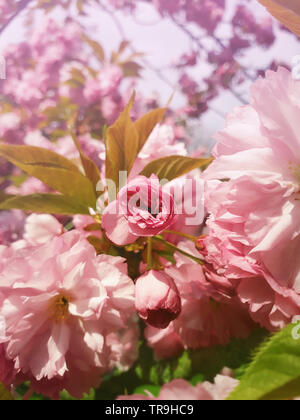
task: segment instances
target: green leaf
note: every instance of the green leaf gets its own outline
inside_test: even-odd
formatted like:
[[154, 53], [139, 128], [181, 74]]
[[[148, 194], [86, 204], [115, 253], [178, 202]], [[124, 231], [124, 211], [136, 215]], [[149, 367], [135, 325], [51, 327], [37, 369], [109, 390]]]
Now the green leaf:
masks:
[[203, 375], [206, 380], [212, 382], [217, 374], [225, 367], [227, 367], [233, 370], [239, 369], [241, 365], [249, 364], [254, 350], [265, 340], [269, 333], [263, 329], [258, 329], [253, 331], [251, 335], [246, 339], [232, 339], [229, 344], [222, 346], [221, 345], [195, 350], [196, 351], [190, 350], [189, 352], [192, 363], [192, 369], [193, 373], [199, 373]]
[[195, 386], [199, 384], [204, 382], [205, 380], [204, 375], [202, 374], [197, 374], [195, 375], [194, 375], [192, 379], [189, 381], [191, 385]]
[[154, 397], [158, 397], [158, 396], [160, 392], [161, 388], [160, 386], [152, 385], [139, 385], [133, 392], [133, 394], [140, 394], [148, 396], [150, 392]]
[[143, 116], [138, 120], [134, 123], [135, 127], [138, 132], [139, 136], [139, 152], [142, 149], [156, 125], [160, 123], [162, 120], [164, 116], [167, 109], [168, 108], [161, 108], [163, 109], [158, 109], [154, 110]]
[[290, 325], [283, 330], [279, 332], [266, 341], [257, 352], [252, 363], [250, 365], [243, 376], [239, 385], [230, 396], [228, 400], [267, 400], [290, 399], [300, 396], [300, 348], [299, 341], [294, 339], [292, 333], [296, 325]]
[[[60, 400], [65, 401], [75, 401], [79, 399], [73, 397], [65, 390], [63, 390], [60, 394]], [[91, 401], [95, 399], [95, 390], [93, 389], [91, 389], [89, 394], [85, 393], [84, 394], [82, 398], [79, 400], [84, 401]]]
[[0, 145], [0, 155], [4, 157], [18, 167], [28, 174], [40, 180], [49, 187], [65, 195], [73, 198], [89, 207], [94, 207], [96, 203], [96, 196], [94, 192], [94, 188], [90, 180], [82, 174], [76, 165], [64, 157], [49, 150], [32, 146], [20, 146]]
[[212, 162], [212, 158], [193, 158], [181, 156], [170, 156], [162, 158], [153, 161], [148, 164], [140, 174], [149, 177], [153, 174], [157, 175], [160, 180], [165, 179], [169, 181], [184, 175], [190, 172], [195, 169], [200, 169], [204, 170]]
[[52, 194], [32, 194], [34, 195], [22, 196], [13, 196], [5, 201], [0, 203], [0, 210], [19, 209], [26, 211], [37, 213], [61, 214], [62, 215], [85, 214], [89, 214], [88, 208], [70, 197], [60, 195]]
[[9, 391], [4, 387], [4, 385], [0, 383], [0, 400], [2, 401], [7, 400], [5, 401], [9, 400], [13, 400], [13, 398]]
[[133, 94], [128, 104], [116, 122], [112, 126], [107, 129], [106, 136], [106, 178], [113, 180], [118, 188], [119, 184], [119, 171], [125, 171], [130, 172], [137, 156], [139, 149], [139, 144], [138, 133], [130, 117], [130, 112], [134, 102], [135, 95]]

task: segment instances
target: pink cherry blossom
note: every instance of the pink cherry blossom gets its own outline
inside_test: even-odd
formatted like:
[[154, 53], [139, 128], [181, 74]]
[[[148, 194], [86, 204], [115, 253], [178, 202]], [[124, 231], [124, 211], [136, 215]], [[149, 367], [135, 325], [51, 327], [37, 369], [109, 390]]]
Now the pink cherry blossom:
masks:
[[95, 219], [91, 216], [81, 215], [77, 215], [73, 217], [73, 223], [76, 229], [81, 232], [81, 234], [85, 236], [85, 237], [94, 236], [100, 238], [98, 239], [102, 239], [103, 235], [103, 234], [102, 230], [96, 230], [92, 231], [86, 229], [92, 225], [95, 225]]
[[107, 343], [111, 350], [111, 366], [112, 368], [116, 366], [119, 370], [124, 371], [129, 370], [132, 366], [138, 359], [139, 354], [138, 350], [139, 334], [140, 336], [138, 324], [134, 318], [132, 321], [128, 323], [128, 327], [127, 328], [116, 333], [112, 333], [107, 336]]
[[92, 103], [96, 101], [99, 101], [102, 97], [110, 95], [115, 92], [118, 88], [121, 82], [123, 74], [121, 68], [115, 65], [105, 65], [102, 69], [99, 75], [96, 79], [88, 79], [84, 91], [84, 95], [88, 102]]
[[114, 243], [118, 245], [126, 245], [135, 242], [140, 236], [154, 236], [160, 234], [169, 227], [174, 221], [176, 217], [174, 200], [172, 196], [163, 190], [157, 177], [153, 175], [150, 179], [140, 176], [131, 181], [124, 187], [120, 191], [116, 201], [110, 203], [103, 213], [102, 225], [109, 239]]
[[33, 389], [53, 398], [57, 397], [60, 390], [66, 389], [78, 399], [93, 386], [98, 387], [102, 376], [110, 367], [110, 349], [106, 342], [106, 336], [114, 332], [118, 333], [125, 328], [134, 311], [134, 285], [125, 273], [126, 267], [122, 258], [96, 256], [93, 248], [81, 236], [78, 232], [73, 231], [53, 239], [44, 245], [16, 250], [2, 269], [0, 275], [0, 313], [6, 323], [6, 337], [1, 339], [6, 359], [12, 361], [14, 366], [15, 382], [29, 380]]
[[131, 179], [136, 176], [153, 160], [168, 156], [175, 155], [186, 156], [187, 154], [186, 145], [182, 142], [177, 141], [176, 134], [176, 127], [169, 124], [163, 124], [161, 125], [157, 125], [149, 137], [146, 143], [135, 162], [130, 175]]
[[32, 245], [36, 245], [45, 244], [52, 239], [64, 233], [64, 228], [55, 217], [47, 214], [43, 215], [31, 214], [26, 220], [25, 225], [24, 240]]
[[[300, 112], [300, 104], [298, 99], [300, 86], [298, 82], [293, 80], [289, 71], [281, 68], [276, 72], [267, 72], [265, 79], [261, 78], [253, 85], [251, 105], [237, 110], [228, 118], [227, 127], [217, 135], [217, 144], [214, 150], [215, 160], [205, 174], [208, 181], [207, 205], [210, 216], [209, 226], [217, 235], [222, 242], [226, 237], [231, 249], [235, 251], [226, 263], [226, 270], [232, 266], [236, 266], [235, 270], [251, 272], [251, 278], [243, 280], [238, 291], [243, 302], [247, 302], [255, 319], [272, 329], [285, 326], [299, 310], [299, 274], [298, 253], [300, 226], [299, 184], [300, 146], [298, 135], [298, 120], [297, 116]], [[259, 265], [261, 275], [255, 275]], [[223, 183], [217, 179], [229, 181]]]
[[176, 379], [169, 383], [164, 385], [161, 390], [159, 395], [156, 399], [151, 393], [147, 392], [148, 396], [141, 394], [126, 396], [122, 396], [118, 397], [118, 400], [171, 400], [177, 401], [186, 400], [225, 400], [238, 384], [238, 381], [228, 376], [218, 375], [216, 376], [214, 384], [207, 382], [193, 386], [186, 381], [181, 379]]
[[0, 245], [8, 245], [22, 238], [24, 230], [25, 216], [22, 211], [16, 210], [10, 211], [0, 211]]
[[13, 112], [8, 112], [10, 113], [4, 113], [0, 115], [0, 137], [4, 139], [7, 142], [15, 144], [18, 144], [20, 140], [19, 136], [19, 132], [21, 125], [21, 118], [18, 114]]
[[180, 337], [178, 333], [174, 329], [174, 325], [172, 322], [167, 328], [163, 329], [159, 329], [148, 325], [145, 331], [145, 337], [149, 346], [154, 349], [155, 357], [159, 360], [168, 359], [177, 356], [182, 352], [184, 348]]

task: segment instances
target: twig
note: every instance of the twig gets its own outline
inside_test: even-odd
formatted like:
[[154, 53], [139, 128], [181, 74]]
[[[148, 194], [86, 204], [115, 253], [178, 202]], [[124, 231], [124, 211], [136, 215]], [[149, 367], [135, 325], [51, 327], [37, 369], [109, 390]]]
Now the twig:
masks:
[[205, 261], [192, 255], [179, 248], [173, 244], [169, 242], [158, 236], [154, 237], [155, 240], [164, 244], [172, 249], [177, 252], [187, 257], [201, 265], [203, 265]]
[[[156, 74], [157, 77], [159, 78], [170, 87], [173, 91], [177, 90], [176, 86], [174, 86], [167, 77], [163, 74], [161, 70], [156, 68], [149, 63], [148, 60], [141, 58], [140, 60], [145, 66], [147, 68]], [[122, 39], [127, 39], [126, 34], [123, 27], [115, 15], [115, 13], [105, 6], [100, 2], [99, 3], [99, 4], [103, 11], [108, 14], [114, 23]], [[129, 47], [131, 49], [132, 53], [136, 53], [137, 52], [131, 44]]]
[[4, 24], [0, 29], [0, 35], [1, 35], [14, 19], [25, 9], [32, 0], [21, 0], [18, 4], [18, 8], [13, 14]]
[[[197, 54], [198, 52], [198, 56], [200, 56], [200, 51], [204, 51], [207, 55], [209, 53], [208, 49], [200, 42], [202, 38], [202, 37], [198, 38], [186, 27], [172, 16], [170, 16], [171, 19], [175, 25], [179, 28], [197, 45], [198, 49]], [[244, 98], [231, 87], [228, 87], [228, 89], [235, 98], [244, 105], [248, 103]], [[225, 47], [223, 43], [217, 38], [213, 36], [211, 37], [224, 49]], [[239, 63], [237, 63], [243, 72], [246, 76], [246, 77], [250, 78], [250, 75], [247, 74], [243, 68]]]
[[148, 237], [147, 240], [147, 269], [148, 271], [152, 270], [152, 237]]

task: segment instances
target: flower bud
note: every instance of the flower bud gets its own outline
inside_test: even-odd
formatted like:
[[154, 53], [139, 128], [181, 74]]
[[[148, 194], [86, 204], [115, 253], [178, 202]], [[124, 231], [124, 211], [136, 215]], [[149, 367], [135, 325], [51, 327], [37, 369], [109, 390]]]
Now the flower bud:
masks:
[[171, 321], [172, 321], [178, 317], [181, 311], [181, 299], [177, 288], [173, 279], [165, 273], [160, 271], [151, 270], [142, 276], [137, 280], [135, 291], [135, 300], [136, 308], [141, 318], [148, 324], [161, 329], [167, 328]]

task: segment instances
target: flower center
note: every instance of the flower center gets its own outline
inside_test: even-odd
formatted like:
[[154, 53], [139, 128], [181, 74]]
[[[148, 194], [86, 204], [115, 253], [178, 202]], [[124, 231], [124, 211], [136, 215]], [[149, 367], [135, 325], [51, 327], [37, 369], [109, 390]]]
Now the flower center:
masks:
[[300, 185], [300, 165], [298, 165], [298, 167], [297, 165], [295, 169], [294, 167], [294, 174], [297, 180], [299, 185]]
[[70, 297], [63, 293], [54, 297], [52, 302], [51, 305], [51, 312], [53, 317], [55, 318], [56, 322], [60, 322], [64, 321], [68, 318], [69, 314], [69, 307]]

